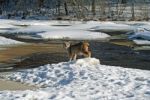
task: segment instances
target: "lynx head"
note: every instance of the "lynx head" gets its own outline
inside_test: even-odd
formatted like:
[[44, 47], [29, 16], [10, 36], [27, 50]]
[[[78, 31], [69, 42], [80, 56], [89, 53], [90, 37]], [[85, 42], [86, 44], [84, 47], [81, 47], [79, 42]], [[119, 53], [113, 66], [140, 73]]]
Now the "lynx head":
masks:
[[89, 46], [89, 44], [86, 40], [85, 42], [84, 40], [83, 45], [88, 46]]
[[70, 46], [70, 42], [64, 42], [64, 46], [67, 50]]

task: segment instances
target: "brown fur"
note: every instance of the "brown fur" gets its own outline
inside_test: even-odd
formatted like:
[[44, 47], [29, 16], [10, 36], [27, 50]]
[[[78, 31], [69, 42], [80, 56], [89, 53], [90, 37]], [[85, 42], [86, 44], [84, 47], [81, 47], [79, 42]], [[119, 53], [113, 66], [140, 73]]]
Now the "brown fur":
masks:
[[91, 51], [89, 49], [89, 43], [87, 42], [82, 42], [72, 45], [69, 44], [71, 43], [65, 42], [65, 47], [67, 50], [69, 55], [70, 61], [72, 60], [76, 60], [78, 54], [79, 55], [83, 55], [85, 57], [91, 57]]

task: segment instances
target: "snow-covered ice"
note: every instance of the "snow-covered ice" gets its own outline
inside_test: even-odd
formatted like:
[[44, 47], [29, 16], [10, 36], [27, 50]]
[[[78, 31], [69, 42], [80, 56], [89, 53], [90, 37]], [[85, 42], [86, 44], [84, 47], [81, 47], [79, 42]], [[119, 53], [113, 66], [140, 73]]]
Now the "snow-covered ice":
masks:
[[24, 44], [24, 42], [22, 42], [14, 40], [0, 36], [0, 46], [4, 46], [17, 44]]
[[136, 29], [134, 28], [136, 27], [125, 24], [118, 23], [110, 22], [102, 22], [101, 25], [97, 25], [96, 27], [93, 27], [89, 30], [100, 30], [98, 31], [102, 30], [113, 31], [130, 31]]
[[[69, 39], [80, 40], [100, 40], [102, 39], [103, 40], [109, 37], [111, 37], [107, 34], [99, 31], [101, 31], [101, 30], [114, 31], [134, 31], [134, 34], [130, 35], [130, 37], [129, 38], [134, 40], [135, 39], [139, 38], [139, 37], [144, 39], [147, 40], [146, 43], [146, 45], [150, 38], [149, 31], [145, 31], [148, 30], [149, 30], [150, 23], [148, 22], [109, 22], [91, 21], [84, 22], [80, 21], [60, 21], [54, 20], [50, 21], [44, 20], [11, 20], [1, 19], [0, 28], [0, 33], [3, 34], [18, 34], [20, 37], [21, 38], [41, 39], [66, 39], [71, 40]], [[144, 44], [144, 42], [142, 41], [138, 41], [134, 43]], [[143, 32], [139, 31], [139, 29], [147, 29]], [[99, 32], [92, 32], [94, 31], [98, 31]], [[23, 36], [27, 34], [28, 36]], [[29, 34], [30, 35], [32, 36], [29, 37]], [[33, 36], [34, 34], [34, 38]]]
[[134, 39], [133, 42], [139, 45], [150, 45], [150, 41], [148, 40], [146, 40]]
[[74, 21], [53, 21], [29, 20], [11, 20], [1, 19], [0, 28], [0, 33], [11, 34], [15, 33], [20, 34], [18, 33], [29, 34], [33, 34], [39, 38], [46, 39], [68, 39], [85, 40], [101, 39], [105, 39], [109, 37], [110, 36], [105, 33], [99, 32], [91, 32], [91, 30], [93, 31], [106, 29], [109, 30], [119, 30], [117, 31], [124, 30], [134, 30], [134, 28], [129, 25], [115, 23], [113, 22], [106, 22], [90, 21], [86, 22]]
[[50, 99], [57, 100], [84, 100], [82, 99], [89, 100], [149, 100], [150, 96], [150, 71], [134, 69], [131, 69], [113, 66], [101, 65], [99, 60], [95, 58], [85, 58], [83, 59], [78, 59], [77, 61], [67, 62], [62, 62], [55, 64], [49, 64], [33, 69], [26, 70], [20, 71], [10, 75], [6, 76], [7, 79], [24, 83], [31, 85], [36, 85], [43, 88], [41, 88], [36, 90], [16, 91], [0, 91], [0, 98], [4, 100], [27, 100], [31, 99], [42, 100], [52, 100]]
[[99, 32], [92, 32], [88, 31], [90, 28], [98, 25], [101, 25], [101, 23], [97, 22], [88, 22], [70, 21], [44, 21], [38, 20], [40, 21], [32, 20], [13, 20], [2, 20], [1, 18], [0, 29], [0, 33], [5, 34], [18, 34], [23, 35], [27, 34], [30, 35], [34, 35], [34, 37], [37, 37], [43, 39], [66, 39], [83, 40], [93, 40], [97, 39], [101, 40], [105, 39], [109, 37], [110, 36], [105, 33]]
[[134, 39], [139, 38], [147, 40], [150, 40], [150, 31], [147, 31], [146, 30], [139, 32], [135, 32], [134, 34], [129, 37], [129, 38]]
[[138, 29], [134, 30], [133, 35], [132, 33], [129, 37], [130, 40], [131, 38], [134, 42], [135, 43], [139, 45], [150, 45], [150, 31], [140, 27], [141, 28], [136, 28]]
[[41, 33], [37, 34], [43, 38], [48, 39], [61, 39], [76, 40], [100, 40], [104, 39], [103, 40], [109, 37], [110, 36], [106, 34], [101, 32], [92, 32], [80, 30], [53, 30], [53, 31]]

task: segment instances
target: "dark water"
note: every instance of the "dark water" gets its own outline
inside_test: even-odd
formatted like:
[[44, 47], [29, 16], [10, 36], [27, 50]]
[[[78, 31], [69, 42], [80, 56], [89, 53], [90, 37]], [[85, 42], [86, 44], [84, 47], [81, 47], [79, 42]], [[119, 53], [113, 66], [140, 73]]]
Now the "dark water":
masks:
[[[109, 43], [110, 42], [90, 42], [90, 46], [92, 51], [92, 57], [94, 57], [98, 59], [100, 59], [101, 64], [108, 65], [117, 66], [121, 66], [127, 68], [134, 68], [139, 69], [150, 70], [150, 51], [135, 51], [131, 48], [125, 46], [121, 46]], [[68, 59], [67, 52], [64, 52], [64, 50], [62, 47], [63, 51], [61, 49], [60, 52], [42, 52], [34, 53], [30, 55], [27, 56], [29, 57], [24, 56], [25, 59], [20, 62], [14, 63], [16, 64], [12, 66], [13, 68], [13, 70], [21, 69], [32, 68], [38, 67], [47, 64], [52, 63], [56, 63], [61, 62], [68, 61]], [[81, 58], [80, 56], [79, 58]]]
[[132, 48], [125, 46], [121, 46], [109, 43], [105, 43], [96, 42], [92, 43], [91, 42], [91, 47], [93, 51], [93, 57], [95, 57], [99, 59], [100, 59], [101, 63], [101, 64], [117, 66], [120, 66], [128, 68], [134, 68], [141, 69], [150, 70], [150, 51], [134, 51], [133, 48]]

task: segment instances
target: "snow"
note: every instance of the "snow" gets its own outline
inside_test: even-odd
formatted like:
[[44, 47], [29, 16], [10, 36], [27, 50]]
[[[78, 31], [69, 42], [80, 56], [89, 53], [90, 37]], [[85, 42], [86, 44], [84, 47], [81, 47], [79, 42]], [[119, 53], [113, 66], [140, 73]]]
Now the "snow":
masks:
[[31, 85], [35, 85], [41, 87], [43, 88], [41, 88], [36, 90], [16, 91], [0, 91], [0, 98], [4, 100], [27, 100], [31, 99], [42, 100], [83, 100], [83, 99], [88, 100], [149, 100], [150, 96], [150, 71], [141, 70], [135, 69], [131, 69], [113, 66], [101, 65], [99, 60], [95, 58], [86, 58], [82, 59], [78, 59], [77, 61], [67, 62], [62, 62], [55, 64], [49, 64], [33, 69], [26, 70], [20, 71], [10, 75], [6, 76], [7, 79], [24, 83]]
[[135, 31], [134, 29], [134, 33], [128, 37], [130, 38], [128, 39], [132, 39], [134, 42], [135, 43], [139, 45], [149, 45], [150, 43], [150, 31], [149, 31], [144, 28], [139, 27], [139, 29], [138, 27]]
[[146, 40], [150, 40], [150, 32], [138, 32], [133, 35], [129, 37], [131, 38], [141, 38]]
[[0, 36], [0, 46], [12, 45], [17, 44], [25, 44], [22, 42], [18, 41], [7, 38], [3, 37]]
[[146, 40], [142, 40], [134, 39], [133, 42], [139, 45], [150, 45], [150, 41]]
[[147, 23], [139, 27], [149, 30], [150, 30], [150, 23], [148, 21]]
[[[34, 37], [29, 37], [34, 39], [36, 37], [39, 39], [65, 39], [84, 40], [98, 40], [96, 39], [102, 40], [107, 38], [110, 37], [108, 34], [101, 32], [100, 33], [101, 30], [114, 31], [129, 31], [134, 30], [134, 34], [130, 36], [130, 40], [131, 39], [139, 37], [146, 39], [144, 40], [149, 40], [150, 36], [149, 33], [150, 32], [145, 30], [144, 32], [139, 31], [137, 31], [141, 29], [145, 29], [149, 30], [149, 26], [150, 24], [147, 22], [111, 22], [89, 21], [85, 22], [79, 21], [64, 21], [50, 20], [52, 21], [44, 20], [11, 20], [1, 19], [0, 28], [0, 33], [3, 34], [16, 34], [22, 35], [22, 36], [19, 37], [23, 37], [26, 38], [26, 36], [23, 36], [24, 35], [34, 35]], [[94, 31], [98, 31], [99, 32], [94, 32]]]
[[[0, 98], [4, 100], [31, 100], [29, 99], [46, 100], [52, 99], [59, 100], [84, 100], [82, 99], [89, 100], [149, 100], [150, 96], [150, 71], [136, 69], [132, 69], [120, 67], [115, 66], [101, 65], [99, 59], [93, 58], [85, 58], [83, 59], [78, 59], [77, 61], [67, 62], [62, 62], [55, 64], [47, 64], [34, 69], [22, 70], [9, 75], [4, 77], [5, 79], [19, 82], [30, 85], [34, 85], [41, 88], [35, 90], [17, 91], [0, 91]], [[136, 44], [145, 45], [145, 44], [150, 45], [150, 33], [147, 29], [150, 24], [145, 22], [145, 25], [143, 22], [140, 26], [134, 25], [136, 26], [126, 23], [106, 22], [90, 21], [86, 22], [74, 21], [59, 21], [27, 20], [10, 20], [0, 19], [0, 34], [19, 34], [18, 37], [29, 38], [33, 38], [27, 35], [33, 35], [36, 37], [43, 39], [60, 39], [83, 40], [92, 40], [99, 39], [97, 40], [105, 39], [111, 37], [108, 34], [100, 32], [90, 32], [93, 31], [107, 30], [116, 31], [125, 31], [136, 30], [128, 37], [133, 40]], [[3, 37], [0, 36], [0, 46], [10, 45], [15, 44], [21, 44], [24, 42], [21, 42]], [[28, 34], [23, 36], [21, 33]], [[143, 39], [136, 39], [141, 38]]]
[[53, 30], [53, 31], [41, 33], [37, 34], [43, 38], [48, 39], [62, 39], [77, 40], [83, 40], [81, 39], [86, 40], [100, 40], [105, 39], [109, 37], [110, 36], [106, 34], [101, 32], [92, 32], [80, 30]]
[[96, 31], [101, 30], [114, 31], [130, 31], [135, 29], [135, 27], [129, 25], [118, 23], [108, 22], [104, 22], [100, 25], [95, 27], [93, 27], [89, 30], [98, 30]]
[[[1, 28], [0, 29], [0, 33], [7, 34], [24, 34], [33, 35], [34, 33], [35, 37], [37, 37], [41, 39], [66, 39], [83, 40], [90, 40], [101, 39], [105, 39], [109, 37], [110, 36], [105, 33], [99, 32], [92, 32], [88, 31], [88, 29], [94, 26], [100, 25], [100, 23], [98, 22], [87, 22], [71, 21], [46, 21], [38, 20], [40, 21], [32, 20], [2, 20], [2, 23], [0, 23]], [[7, 26], [8, 24], [8, 28]]]

